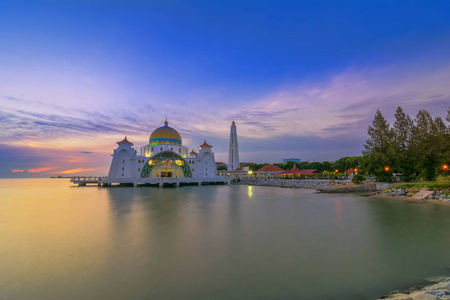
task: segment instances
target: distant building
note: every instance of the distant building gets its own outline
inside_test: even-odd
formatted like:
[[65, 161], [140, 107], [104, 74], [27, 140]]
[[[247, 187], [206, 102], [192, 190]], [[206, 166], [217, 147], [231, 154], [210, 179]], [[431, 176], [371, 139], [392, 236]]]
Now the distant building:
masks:
[[302, 162], [301, 161], [301, 159], [299, 158], [285, 158], [287, 159], [283, 159], [283, 163], [286, 163], [290, 161], [298, 163]]
[[277, 166], [272, 164], [268, 164], [256, 171], [255, 174], [262, 175], [273, 175], [285, 172], [285, 170], [280, 168]]

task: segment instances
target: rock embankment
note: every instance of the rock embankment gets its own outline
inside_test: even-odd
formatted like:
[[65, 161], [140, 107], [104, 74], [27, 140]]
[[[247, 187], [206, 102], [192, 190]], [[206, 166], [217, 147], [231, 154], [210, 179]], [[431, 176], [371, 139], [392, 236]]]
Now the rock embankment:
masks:
[[330, 186], [329, 180], [307, 180], [285, 179], [242, 179], [240, 183], [245, 185], [264, 186], [280, 187], [287, 188], [312, 189], [317, 189], [324, 188]]
[[396, 300], [433, 300], [450, 299], [450, 277], [443, 277], [436, 279], [432, 279], [429, 281], [433, 284], [419, 289], [414, 289], [404, 292], [395, 292], [385, 295], [379, 299]]
[[379, 196], [401, 197], [418, 200], [435, 200], [447, 203], [450, 203], [450, 194], [443, 191], [418, 190], [414, 188], [408, 189], [395, 188], [391, 188], [383, 191], [374, 195]]
[[345, 184], [334, 184], [324, 188], [318, 190], [325, 193], [363, 193], [374, 192], [378, 190], [380, 190], [379, 189], [376, 183], [371, 183], [357, 184], [350, 182], [349, 182]]
[[287, 188], [310, 189], [314, 189], [322, 192], [331, 193], [348, 193], [369, 192], [373, 192], [378, 190], [377, 185], [373, 183], [361, 184], [355, 184], [349, 181], [341, 181], [319, 180], [306, 180], [284, 179], [242, 179], [240, 183], [245, 185], [264, 186], [280, 187]]

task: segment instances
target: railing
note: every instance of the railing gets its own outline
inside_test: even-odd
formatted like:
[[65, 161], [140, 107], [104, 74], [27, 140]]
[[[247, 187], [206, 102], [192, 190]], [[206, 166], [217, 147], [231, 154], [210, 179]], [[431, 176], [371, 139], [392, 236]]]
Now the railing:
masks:
[[176, 177], [138, 178], [118, 178], [108, 179], [108, 177], [84, 176], [75, 176], [70, 178], [70, 182], [77, 184], [96, 183], [128, 183], [143, 184], [147, 183], [151, 184], [166, 183], [185, 183], [222, 182], [226, 182], [230, 180], [230, 178], [226, 178], [221, 176], [209, 177], [192, 178], [180, 177]]
[[79, 176], [75, 177], [71, 177], [70, 179], [70, 182], [77, 183], [99, 183], [105, 181], [106, 181], [107, 177], [86, 176], [85, 176]]

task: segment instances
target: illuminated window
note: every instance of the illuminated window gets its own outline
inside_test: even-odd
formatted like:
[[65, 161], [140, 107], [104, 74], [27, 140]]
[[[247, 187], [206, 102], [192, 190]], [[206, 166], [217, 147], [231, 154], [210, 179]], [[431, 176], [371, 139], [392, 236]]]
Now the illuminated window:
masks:
[[193, 173], [194, 172], [194, 168], [192, 168]]

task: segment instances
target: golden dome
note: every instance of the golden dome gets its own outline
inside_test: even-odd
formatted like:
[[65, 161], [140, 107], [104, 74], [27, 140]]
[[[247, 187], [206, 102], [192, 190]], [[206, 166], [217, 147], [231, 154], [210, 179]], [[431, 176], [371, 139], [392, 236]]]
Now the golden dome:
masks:
[[150, 136], [149, 140], [149, 144], [153, 145], [164, 144], [182, 145], [182, 140], [180, 135], [175, 129], [168, 126], [167, 118], [163, 126], [158, 128], [153, 131]]

